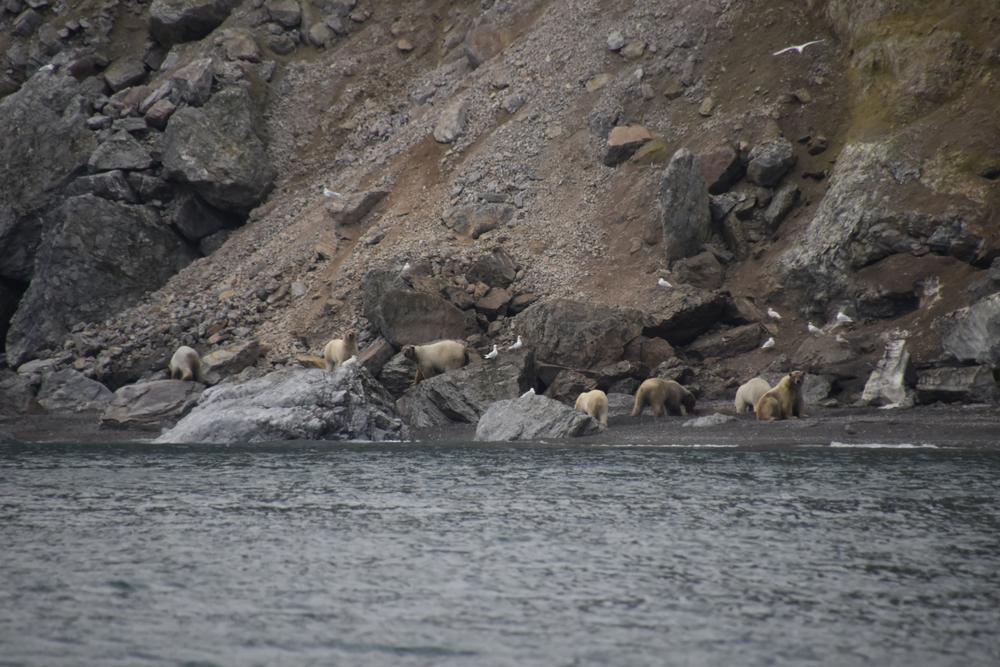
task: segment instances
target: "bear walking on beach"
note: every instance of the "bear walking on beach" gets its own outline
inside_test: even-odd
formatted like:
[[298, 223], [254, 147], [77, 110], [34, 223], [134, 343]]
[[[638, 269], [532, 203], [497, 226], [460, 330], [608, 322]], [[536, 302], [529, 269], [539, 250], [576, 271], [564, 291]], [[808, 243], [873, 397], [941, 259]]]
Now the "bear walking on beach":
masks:
[[656, 417], [662, 417], [667, 412], [675, 416], [693, 413], [695, 406], [695, 397], [690, 391], [675, 381], [656, 378], [646, 379], [636, 391], [634, 407], [630, 416], [640, 416], [645, 406], [649, 405]]
[[608, 401], [607, 396], [604, 391], [595, 389], [587, 392], [581, 393], [578, 397], [575, 404], [575, 409], [584, 412], [599, 422], [603, 427], [607, 427], [608, 411]]

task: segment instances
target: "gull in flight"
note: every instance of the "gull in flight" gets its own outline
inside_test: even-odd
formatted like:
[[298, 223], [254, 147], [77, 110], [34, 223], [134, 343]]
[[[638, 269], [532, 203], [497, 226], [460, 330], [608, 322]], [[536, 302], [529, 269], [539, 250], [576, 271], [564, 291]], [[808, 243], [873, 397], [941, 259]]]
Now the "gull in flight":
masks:
[[806, 47], [823, 42], [823, 39], [820, 39], [807, 42], [803, 44], [790, 46], [773, 53], [774, 57], [791, 51], [795, 51], [800, 54], [803, 52]]
[[821, 329], [817, 327], [811, 322], [807, 322], [807, 328], [810, 334], [822, 334], [823, 332]]
[[843, 310], [839, 310], [836, 316], [836, 321], [841, 324], [846, 323], [852, 323], [853, 319], [846, 315]]
[[535, 391], [533, 387], [526, 391], [523, 395], [522, 393], [521, 398], [525, 398], [526, 397], [535, 395]]
[[520, 349], [523, 345], [523, 343], [521, 337], [522, 336], [518, 336], [516, 342], [511, 345], [506, 349], [511, 350], [515, 350]]
[[777, 311], [770, 307], [769, 307], [767, 311], [767, 315], [773, 319], [778, 320], [782, 319], [782, 317]]
[[491, 360], [497, 357], [498, 353], [497, 345], [495, 343], [490, 352], [484, 356], [484, 359]]
[[673, 287], [672, 284], [663, 278], [659, 278], [657, 283], [659, 287], [665, 288], [669, 288]]
[[324, 186], [322, 190], [324, 197], [331, 198], [338, 198], [342, 196], [341, 194], [328, 188], [328, 187]]
[[775, 339], [772, 337], [770, 337], [762, 344], [761, 349], [769, 349], [775, 346]]

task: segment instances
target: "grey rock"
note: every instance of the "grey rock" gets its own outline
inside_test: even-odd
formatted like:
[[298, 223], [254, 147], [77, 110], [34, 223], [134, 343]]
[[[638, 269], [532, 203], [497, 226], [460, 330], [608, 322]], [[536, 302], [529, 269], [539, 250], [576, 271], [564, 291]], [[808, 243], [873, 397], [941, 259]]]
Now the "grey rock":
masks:
[[482, 23], [467, 32], [464, 41], [465, 52], [470, 66], [475, 69], [501, 52], [503, 45], [499, 31], [489, 23]]
[[4, 369], [0, 369], [0, 415], [20, 415], [40, 410], [35, 399], [36, 391], [36, 386], [30, 377]]
[[266, 0], [265, 5], [267, 12], [271, 19], [280, 25], [285, 28], [296, 28], [301, 24], [302, 12], [298, 0]]
[[102, 320], [118, 310], [132, 304], [143, 294], [162, 285], [172, 274], [194, 259], [194, 254], [148, 208], [113, 202], [90, 195], [69, 198], [51, 214], [50, 229], [38, 253], [36, 274], [32, 280], [11, 323], [7, 338], [8, 359], [12, 365], [20, 364], [47, 347], [60, 347], [67, 329], [76, 322]]
[[145, 113], [146, 122], [152, 127], [163, 130], [168, 122], [170, 117], [178, 107], [168, 99], [160, 99], [151, 105]]
[[515, 114], [526, 103], [527, 99], [524, 94], [516, 93], [511, 93], [506, 95], [501, 102], [501, 108], [509, 114]]
[[359, 223], [387, 196], [388, 192], [384, 190], [372, 190], [343, 196], [333, 200], [327, 207], [327, 211], [335, 223], [339, 225], [353, 225]]
[[101, 417], [101, 428], [115, 428], [149, 430], [157, 431], [166, 426], [171, 426], [193, 409], [205, 387], [202, 383], [177, 380], [158, 380], [124, 386], [116, 391]]
[[481, 282], [492, 287], [498, 287], [505, 288], [510, 286], [516, 277], [517, 267], [513, 259], [506, 251], [498, 248], [487, 254], [480, 257], [471, 264], [465, 275], [469, 282]]
[[207, 102], [211, 95], [214, 78], [214, 64], [211, 58], [201, 58], [193, 61], [173, 73], [169, 80], [171, 100], [177, 103], [182, 102], [195, 107], [201, 106]]
[[351, 440], [380, 441], [409, 439], [408, 429], [396, 413], [391, 398], [381, 385], [358, 363], [338, 366], [333, 372], [317, 369], [277, 371], [245, 383], [220, 385], [205, 391], [194, 410], [180, 421], [175, 427], [158, 438], [157, 442], [169, 443], [178, 442], [245, 443], [299, 440]]
[[957, 310], [937, 319], [932, 326], [939, 336], [945, 352], [961, 362], [973, 362], [1000, 367], [1000, 291], [984, 298], [968, 307]]
[[516, 211], [514, 207], [502, 204], [486, 204], [461, 207], [451, 212], [445, 220], [445, 224], [457, 233], [475, 239], [486, 233], [502, 226], [512, 219]]
[[282, 55], [287, 55], [292, 53], [298, 46], [298, 42], [294, 37], [287, 33], [283, 33], [275, 35], [271, 35], [268, 40], [268, 46], [275, 54]]
[[163, 166], [169, 178], [188, 183], [209, 203], [221, 209], [248, 210], [262, 201], [273, 185], [275, 171], [270, 163], [252, 100], [246, 89], [234, 87], [217, 92], [202, 108], [185, 107], [173, 113], [163, 137]]
[[308, 28], [307, 37], [310, 44], [317, 48], [325, 48], [328, 44], [334, 40], [335, 36], [333, 31], [325, 23], [315, 23]]
[[235, 221], [225, 213], [210, 206], [201, 200], [196, 194], [190, 194], [182, 195], [175, 213], [173, 222], [180, 233], [189, 240], [196, 242], [227, 227], [235, 226]]
[[790, 183], [781, 186], [775, 193], [770, 203], [764, 213], [764, 218], [769, 227], [774, 228], [778, 226], [795, 205], [798, 201], [800, 193], [799, 188], [795, 185]]
[[750, 152], [747, 173], [748, 180], [764, 187], [772, 187], [778, 184], [785, 174], [794, 166], [796, 159], [792, 145], [787, 139], [781, 138], [764, 142], [755, 146]]
[[659, 195], [660, 217], [667, 260], [675, 260], [694, 255], [702, 250], [702, 245], [709, 239], [711, 231], [711, 220], [708, 193], [698, 158], [686, 149], [680, 149], [675, 154], [661, 176]]
[[538, 360], [573, 368], [593, 368], [615, 363], [623, 358], [626, 345], [643, 332], [644, 317], [640, 311], [615, 308], [565, 299], [558, 299], [536, 303], [518, 315], [515, 321], [517, 331], [534, 347]]
[[239, 4], [239, 0], [153, 0], [149, 10], [150, 22], [150, 32], [157, 41], [165, 46], [199, 39], [210, 33], [228, 17], [232, 9]]
[[117, 92], [140, 83], [146, 78], [146, 70], [141, 60], [129, 58], [120, 58], [112, 63], [103, 73], [105, 81], [112, 92]]
[[547, 387], [544, 395], [555, 400], [568, 404], [574, 404], [579, 394], [596, 389], [598, 385], [597, 380], [578, 371], [570, 369], [560, 369]]
[[606, 166], [615, 166], [629, 159], [642, 146], [654, 138], [645, 127], [638, 125], [615, 126], [609, 133], [604, 149], [602, 161]]
[[381, 334], [394, 346], [399, 347], [408, 344], [421, 344], [440, 339], [460, 339], [471, 332], [472, 326], [467, 316], [452, 304], [437, 295], [406, 289], [395, 289], [384, 293], [377, 310], [378, 316], [373, 320]]
[[400, 354], [396, 354], [387, 360], [379, 371], [377, 377], [380, 382], [393, 397], [398, 398], [413, 386], [416, 374], [416, 363]]
[[702, 358], [727, 357], [753, 350], [759, 346], [764, 330], [760, 324], [748, 324], [701, 336], [686, 349], [689, 353], [698, 355]]
[[993, 371], [987, 366], [978, 365], [953, 368], [934, 368], [918, 372], [916, 392], [918, 402], [926, 404], [938, 401], [949, 402], [982, 402], [991, 403], [995, 401], [1000, 393]]
[[556, 401], [540, 395], [530, 395], [512, 399], [499, 401], [491, 405], [477, 422], [475, 440], [485, 442], [509, 441], [575, 437], [597, 433], [600, 429], [598, 422], [585, 414]]
[[101, 383], [91, 379], [72, 369], [64, 369], [44, 375], [37, 397], [39, 404], [50, 412], [77, 412], [103, 410], [112, 398], [112, 392]]
[[617, 30], [613, 30], [609, 35], [607, 39], [607, 48], [611, 51], [617, 52], [625, 46], [625, 39], [621, 31]]
[[27, 283], [34, 270], [36, 253], [43, 232], [45, 219], [41, 212], [59, 203], [61, 186], [75, 174], [83, 172], [88, 159], [96, 146], [94, 134], [86, 127], [87, 104], [75, 79], [61, 71], [50, 73], [39, 73], [31, 77], [17, 92], [0, 99], [0, 169], [0, 272], [1, 276]]
[[465, 100], [462, 100], [449, 106], [442, 112], [433, 131], [434, 140], [440, 143], [452, 143], [464, 132], [467, 118], [467, 104]]
[[861, 398], [866, 405], [909, 407], [913, 405], [914, 396], [908, 385], [908, 377], [911, 373], [910, 366], [910, 356], [906, 348], [906, 339], [902, 337], [895, 337], [888, 340], [882, 357], [879, 361], [866, 382]]
[[205, 256], [212, 254], [221, 248], [231, 235], [233, 230], [229, 229], [223, 229], [201, 239], [198, 245], [200, 252]]
[[260, 344], [258, 340], [250, 340], [210, 352], [202, 357], [202, 367], [209, 384], [216, 384], [223, 379], [237, 374], [250, 367], [254, 366], [266, 350]]
[[534, 357], [530, 349], [526, 348], [515, 352], [506, 352], [494, 360], [473, 363], [461, 369], [447, 372], [422, 381], [404, 393], [396, 403], [397, 410], [412, 428], [421, 428], [445, 425], [451, 423], [476, 423], [485, 410], [495, 401], [519, 396], [535, 383]]
[[643, 331], [646, 336], [662, 338], [672, 345], [686, 345], [705, 332], [723, 318], [730, 303], [728, 294], [678, 286], [661, 296], [658, 302], [650, 303], [646, 309], [649, 321]]
[[21, 37], [30, 37], [44, 22], [44, 17], [33, 9], [28, 8], [15, 18], [11, 32], [14, 36]]
[[705, 251], [690, 257], [676, 261], [673, 266], [673, 275], [675, 279], [683, 283], [702, 289], [717, 289], [722, 286], [724, 278], [724, 269], [713, 252]]
[[130, 184], [125, 172], [118, 170], [106, 172], [77, 178], [68, 185], [65, 192], [67, 196], [74, 196], [91, 193], [96, 196], [111, 200], [137, 204], [138, 198]]
[[687, 420], [682, 423], [682, 427], [691, 428], [702, 428], [716, 426], [737, 420], [733, 415], [727, 415], [718, 413], [699, 417]]
[[89, 168], [93, 171], [128, 170], [142, 170], [153, 166], [153, 159], [150, 154], [140, 142], [128, 132], [121, 131], [114, 134], [106, 141], [102, 143], [95, 149], [88, 162]]
[[227, 60], [233, 61], [238, 60], [245, 60], [251, 62], [259, 62], [261, 58], [261, 53], [252, 32], [247, 29], [230, 29], [224, 31], [219, 37], [220, 46]]

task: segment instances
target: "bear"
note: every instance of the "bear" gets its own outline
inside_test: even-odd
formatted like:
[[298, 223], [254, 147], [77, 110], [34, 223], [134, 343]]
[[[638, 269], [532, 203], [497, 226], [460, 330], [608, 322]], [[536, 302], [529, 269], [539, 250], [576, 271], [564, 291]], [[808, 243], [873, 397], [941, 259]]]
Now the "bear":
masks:
[[599, 422], [602, 427], [607, 427], [608, 411], [608, 402], [607, 395], [601, 390], [596, 389], [588, 392], [581, 393], [578, 397], [575, 404], [575, 409], [584, 412]]
[[657, 417], [663, 417], [666, 411], [675, 416], [694, 413], [695, 403], [695, 398], [693, 394], [680, 384], [672, 380], [665, 380], [658, 378], [651, 378], [646, 380], [641, 384], [636, 393], [634, 407], [630, 416], [640, 416], [646, 404], [652, 407], [653, 414]]
[[330, 340], [323, 349], [323, 357], [325, 362], [326, 370], [332, 370], [352, 357], [358, 355], [357, 334], [353, 331], [349, 331], [345, 333], [344, 338]]
[[201, 360], [197, 351], [187, 345], [181, 345], [175, 352], [171, 358], [168, 367], [171, 379], [178, 379], [186, 381], [190, 381], [205, 382], [202, 370]]
[[802, 389], [805, 373], [801, 371], [793, 371], [781, 379], [778, 384], [763, 395], [758, 401], [755, 408], [758, 421], [773, 421], [777, 419], [787, 419], [795, 417], [801, 417], [803, 413], [803, 406]]
[[735, 397], [734, 404], [736, 414], [745, 414], [749, 408], [754, 410], [758, 400], [767, 392], [772, 388], [766, 380], [758, 376], [741, 385], [738, 389]]
[[461, 341], [446, 339], [423, 345], [405, 345], [401, 351], [403, 356], [415, 362], [417, 367], [414, 384], [418, 383], [424, 379], [428, 379], [446, 371], [464, 367], [472, 359], [472, 354]]

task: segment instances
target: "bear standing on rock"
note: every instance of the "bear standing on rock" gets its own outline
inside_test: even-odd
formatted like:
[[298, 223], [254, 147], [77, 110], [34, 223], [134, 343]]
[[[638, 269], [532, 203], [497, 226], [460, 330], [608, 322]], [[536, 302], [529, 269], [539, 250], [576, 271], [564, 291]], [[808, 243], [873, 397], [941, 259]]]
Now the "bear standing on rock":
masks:
[[187, 345], [182, 345], [174, 353], [169, 363], [168, 368], [171, 379], [179, 379], [185, 381], [193, 381], [204, 382], [200, 357], [197, 351]]
[[329, 341], [324, 348], [323, 352], [323, 356], [327, 370], [332, 370], [338, 365], [342, 364], [353, 356], [358, 355], [357, 334], [353, 331], [349, 331], [345, 334], [343, 339], [334, 339]]
[[467, 348], [461, 341], [453, 340], [443, 340], [424, 345], [405, 345], [401, 351], [403, 356], [415, 362], [417, 366], [417, 371], [414, 382], [415, 384], [449, 370], [459, 369], [465, 366], [472, 358]]
[[802, 388], [805, 374], [803, 371], [794, 371], [784, 377], [777, 385], [762, 396], [756, 404], [755, 410], [758, 421], [771, 421], [802, 416], [803, 408]]
[[630, 416], [640, 416], [645, 406], [649, 405], [656, 417], [662, 417], [667, 412], [675, 416], [680, 416], [693, 413], [695, 406], [695, 396], [684, 387], [675, 381], [656, 378], [646, 379], [636, 391], [634, 407]]

